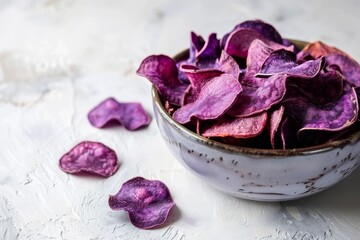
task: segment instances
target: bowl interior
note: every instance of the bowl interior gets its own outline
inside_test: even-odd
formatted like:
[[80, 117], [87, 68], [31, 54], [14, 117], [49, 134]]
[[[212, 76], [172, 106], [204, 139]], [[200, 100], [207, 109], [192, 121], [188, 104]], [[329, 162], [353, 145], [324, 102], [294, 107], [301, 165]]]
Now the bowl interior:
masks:
[[[155, 105], [159, 112], [171, 125], [175, 127], [185, 135], [194, 139], [202, 143], [209, 145], [228, 151], [249, 154], [263, 155], [274, 156], [282, 156], [303, 155], [312, 154], [325, 151], [328, 151], [335, 148], [341, 148], [349, 144], [352, 144], [360, 140], [360, 129], [357, 129], [340, 139], [313, 146], [301, 148], [287, 149], [267, 149], [253, 148], [238, 146], [227, 144], [210, 139], [204, 137], [190, 130], [177, 122], [170, 116], [168, 112], [165, 108], [163, 103], [156, 88], [153, 85], [152, 90], [152, 95]], [[189, 53], [188, 49], [179, 53], [174, 57], [175, 61], [179, 61], [188, 57]], [[293, 40], [289, 39], [297, 48], [302, 49], [308, 42], [297, 40]]]

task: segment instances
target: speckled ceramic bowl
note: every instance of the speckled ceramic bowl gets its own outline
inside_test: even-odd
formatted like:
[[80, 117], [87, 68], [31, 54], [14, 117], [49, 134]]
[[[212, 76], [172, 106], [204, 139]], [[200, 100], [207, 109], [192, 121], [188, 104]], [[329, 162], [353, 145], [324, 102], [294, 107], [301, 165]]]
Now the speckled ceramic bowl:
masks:
[[[229, 145], [205, 138], [189, 130], [172, 119], [164, 107], [155, 88], [152, 89], [154, 111], [157, 123], [163, 138], [173, 154], [180, 162], [203, 180], [221, 191], [237, 197], [263, 201], [280, 201], [296, 199], [311, 195], [328, 188], [346, 177], [360, 164], [360, 130], [343, 139], [321, 145], [301, 149], [289, 150], [255, 149]], [[298, 47], [303, 47], [305, 42], [293, 41]], [[176, 59], [183, 58], [184, 52], [175, 57]]]

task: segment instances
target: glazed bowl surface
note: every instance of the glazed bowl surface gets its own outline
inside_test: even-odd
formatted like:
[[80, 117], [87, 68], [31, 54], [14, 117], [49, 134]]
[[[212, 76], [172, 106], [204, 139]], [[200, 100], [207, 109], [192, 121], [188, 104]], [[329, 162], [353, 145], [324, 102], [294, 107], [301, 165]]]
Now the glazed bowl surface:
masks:
[[[360, 129], [341, 139], [312, 147], [282, 150], [249, 148], [221, 143], [198, 135], [177, 122], [169, 115], [162, 102], [157, 90], [153, 86], [152, 93], [153, 107], [156, 121], [161, 134], [166, 144], [177, 160], [206, 183], [227, 194], [242, 198], [261, 201], [282, 201], [298, 199], [315, 194], [332, 186], [348, 176], [360, 164]], [[306, 42], [291, 40], [298, 47], [302, 49]], [[187, 50], [175, 56], [175, 61], [183, 58]]]

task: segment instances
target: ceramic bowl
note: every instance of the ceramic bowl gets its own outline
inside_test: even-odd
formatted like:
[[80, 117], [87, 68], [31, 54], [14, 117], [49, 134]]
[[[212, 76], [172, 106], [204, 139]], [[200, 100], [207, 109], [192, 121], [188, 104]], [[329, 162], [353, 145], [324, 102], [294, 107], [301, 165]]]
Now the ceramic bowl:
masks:
[[[333, 142], [306, 148], [286, 150], [260, 149], [229, 145], [205, 138], [191, 131], [175, 121], [167, 112], [159, 97], [157, 90], [153, 86], [152, 95], [154, 112], [158, 127], [164, 140], [173, 154], [183, 165], [194, 173], [202, 180], [223, 192], [241, 198], [263, 201], [281, 201], [297, 199], [317, 193], [328, 188], [346, 177], [360, 164], [360, 131], [355, 132], [344, 138]], [[183, 58], [187, 51], [176, 55], [175, 59]], [[305, 42], [293, 41], [299, 47], [303, 47]]]

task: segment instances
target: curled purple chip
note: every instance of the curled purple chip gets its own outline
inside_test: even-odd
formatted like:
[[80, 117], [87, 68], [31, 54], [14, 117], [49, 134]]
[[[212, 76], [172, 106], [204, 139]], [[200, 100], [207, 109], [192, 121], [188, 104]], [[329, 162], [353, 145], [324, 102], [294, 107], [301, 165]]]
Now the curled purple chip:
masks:
[[59, 166], [64, 172], [71, 173], [75, 173], [86, 172], [97, 175], [105, 177], [109, 177], [115, 173], [119, 166], [116, 154], [113, 150], [103, 144], [98, 142], [85, 141], [78, 144], [74, 147], [68, 152], [62, 156], [59, 162]]
[[168, 56], [162, 55], [151, 55], [143, 60], [138, 70], [137, 69], [137, 74], [146, 78], [154, 85], [164, 99], [169, 101], [172, 104], [180, 106], [183, 101], [184, 92], [185, 92], [187, 88], [187, 84], [183, 84], [178, 77], [178, 69], [174, 60]]
[[116, 195], [110, 196], [108, 201], [110, 208], [117, 211], [119, 210], [123, 210], [129, 213], [130, 220], [134, 226], [143, 229], [149, 229], [162, 224], [166, 221], [170, 210], [175, 204], [168, 189], [165, 184], [157, 180], [148, 180], [141, 177], [136, 177], [124, 183], [119, 191]]
[[245, 29], [241, 28], [232, 32], [227, 39], [224, 49], [228, 54], [234, 57], [245, 58], [247, 57], [248, 51], [250, 46], [253, 41], [257, 39], [260, 40], [265, 43], [271, 47], [276, 48], [285, 48], [287, 47], [277, 43], [270, 40], [269, 40], [260, 33], [258, 31], [251, 29]]
[[341, 72], [349, 83], [356, 87], [360, 87], [360, 64], [358, 63], [354, 60], [350, 58], [345, 55], [339, 54], [334, 53], [327, 56], [326, 57], [326, 61], [329, 66], [337, 66], [340, 70]]
[[145, 126], [149, 126], [151, 119], [147, 112], [145, 111], [140, 103], [120, 103], [113, 98], [107, 98], [90, 111], [88, 115], [88, 118], [90, 122], [94, 127], [101, 128], [105, 126], [110, 122], [116, 121], [122, 125], [127, 129], [133, 131]]
[[236, 25], [233, 30], [229, 33], [225, 34], [221, 41], [221, 45], [224, 46], [230, 34], [235, 31], [239, 29], [249, 29], [257, 31], [259, 33], [265, 38], [271, 41], [281, 44], [284, 42], [281, 36], [277, 30], [271, 25], [267, 23], [260, 20], [248, 20]]
[[261, 73], [279, 73], [284, 72], [298, 65], [297, 63], [296, 65], [296, 55], [294, 52], [285, 50], [286, 49], [278, 49], [280, 50], [273, 51], [263, 63], [261, 67]]
[[190, 35], [190, 43], [189, 54], [189, 58], [187, 62], [190, 63], [195, 63], [195, 61], [196, 57], [205, 44], [205, 40], [199, 35], [198, 36], [195, 32], [191, 32]]
[[346, 56], [349, 58], [351, 57], [342, 51], [334, 47], [328, 45], [320, 41], [316, 41], [308, 44], [297, 54], [297, 58], [299, 59], [303, 59], [307, 57], [306, 56], [310, 55], [312, 58], [317, 59], [321, 57], [325, 57], [331, 54], [338, 54]]
[[222, 51], [221, 55], [216, 64], [216, 68], [221, 71], [225, 73], [233, 75], [234, 77], [238, 79], [241, 72], [241, 70], [239, 66], [235, 60], [229, 55], [224, 51]]
[[[301, 64], [291, 63], [291, 57], [289, 56], [278, 54], [278, 56], [269, 56], [270, 62], [265, 61], [260, 72], [255, 76], [260, 77], [266, 77], [278, 73], [286, 74], [292, 77], [307, 78], [313, 78], [321, 71], [325, 64], [325, 59], [322, 57], [318, 59], [314, 60], [310, 60], [305, 62]], [[292, 56], [295, 57], [295, 55]], [[280, 58], [283, 57], [283, 59]]]
[[345, 80], [343, 76], [339, 72], [335, 71], [330, 71], [324, 72], [319, 73], [316, 77], [311, 79], [297, 78], [293, 78], [289, 79], [288, 83], [297, 87], [299, 91], [303, 93], [307, 98], [317, 105], [324, 105], [331, 102], [335, 101], [339, 98], [343, 91], [343, 84]]
[[196, 65], [200, 68], [208, 68], [214, 65], [216, 60], [220, 55], [220, 44], [216, 33], [213, 33], [209, 35], [208, 39], [205, 43], [201, 50], [196, 54]]
[[186, 123], [190, 121], [192, 117], [196, 117], [202, 120], [213, 119], [217, 118], [225, 113], [231, 106], [234, 102], [238, 94], [241, 92], [242, 88], [238, 80], [233, 76], [229, 74], [224, 74], [214, 78], [205, 84], [199, 94], [197, 99], [195, 101], [185, 105], [180, 108], [174, 112], [173, 117], [175, 120], [182, 124]]
[[322, 106], [318, 106], [312, 103], [306, 98], [299, 95], [296, 97], [292, 97], [282, 102], [290, 115], [300, 123], [300, 131], [309, 130], [337, 131], [342, 130], [352, 125], [358, 118], [359, 107], [356, 93], [353, 87], [348, 90], [345, 90], [341, 96], [335, 101]]

